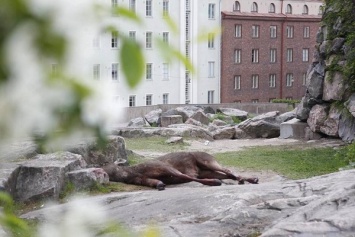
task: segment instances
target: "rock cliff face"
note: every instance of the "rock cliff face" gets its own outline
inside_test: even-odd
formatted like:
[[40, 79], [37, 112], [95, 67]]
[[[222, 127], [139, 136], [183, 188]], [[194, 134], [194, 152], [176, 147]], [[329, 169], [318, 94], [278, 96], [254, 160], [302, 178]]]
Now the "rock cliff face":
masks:
[[307, 74], [307, 91], [301, 102], [297, 108], [297, 118], [303, 121], [306, 121], [313, 132], [322, 134], [333, 137], [340, 137], [342, 140], [350, 143], [355, 140], [355, 115], [354, 111], [355, 99], [355, 67], [353, 67], [355, 62], [355, 37], [351, 35], [354, 29], [351, 18], [355, 9], [353, 2], [339, 4], [332, 0], [326, 0], [327, 7], [323, 16], [323, 25], [319, 30], [317, 36], [317, 43], [316, 50]]

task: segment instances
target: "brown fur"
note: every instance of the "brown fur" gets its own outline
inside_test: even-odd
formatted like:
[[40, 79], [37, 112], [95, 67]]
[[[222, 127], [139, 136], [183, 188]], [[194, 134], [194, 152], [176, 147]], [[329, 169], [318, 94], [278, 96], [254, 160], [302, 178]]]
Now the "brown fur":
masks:
[[107, 165], [103, 168], [108, 174], [111, 181], [147, 186], [163, 190], [166, 184], [177, 184], [195, 181], [205, 185], [218, 186], [222, 184], [221, 179], [229, 179], [238, 180], [240, 184], [244, 184], [244, 181], [255, 184], [259, 182], [257, 178], [247, 178], [235, 175], [227, 169], [220, 166], [214, 158], [214, 157], [207, 153], [203, 152], [176, 152], [174, 153], [170, 153], [153, 160], [129, 167], [118, 166], [114, 164]]

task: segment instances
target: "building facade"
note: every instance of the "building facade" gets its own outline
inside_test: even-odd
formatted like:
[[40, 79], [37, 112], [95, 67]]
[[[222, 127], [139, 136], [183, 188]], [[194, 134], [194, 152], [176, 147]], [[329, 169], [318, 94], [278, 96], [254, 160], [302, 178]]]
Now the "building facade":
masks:
[[222, 13], [221, 68], [221, 103], [240, 102], [268, 102], [274, 99], [301, 99], [305, 92], [307, 69], [312, 60], [316, 44], [315, 40], [322, 14], [323, 4], [322, 0], [254, 0], [223, 2]]
[[[220, 25], [220, 0], [199, 1], [195, 0], [107, 0], [106, 4], [111, 7], [120, 6], [127, 8], [136, 13], [142, 19], [142, 24], [136, 24], [122, 17], [114, 15], [107, 17], [106, 22], [116, 28], [118, 32], [101, 32], [93, 38], [93, 51], [96, 60], [91, 67], [92, 75], [94, 79], [110, 82], [115, 92], [113, 96], [122, 106], [140, 106], [161, 104], [220, 103], [220, 38], [215, 31]], [[131, 89], [127, 84], [121, 70], [117, 55], [120, 51], [119, 33], [139, 42], [144, 53], [146, 61], [144, 78], [137, 88]], [[170, 61], [164, 57], [157, 43], [157, 39], [163, 41], [189, 59], [195, 67], [194, 73], [188, 70], [183, 63], [176, 61]], [[198, 40], [201, 34], [209, 36], [205, 41]], [[174, 23], [175, 27], [171, 27], [170, 20]]]

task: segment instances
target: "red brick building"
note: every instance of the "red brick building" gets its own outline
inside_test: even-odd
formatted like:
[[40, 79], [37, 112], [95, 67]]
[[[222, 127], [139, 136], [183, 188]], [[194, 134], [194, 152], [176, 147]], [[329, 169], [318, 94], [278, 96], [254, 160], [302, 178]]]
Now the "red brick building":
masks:
[[312, 61], [316, 43], [316, 34], [320, 25], [321, 15], [311, 15], [301, 14], [297, 15], [276, 13], [266, 13], [230, 11], [222, 11], [222, 18], [221, 72], [221, 103], [240, 102], [267, 102], [276, 98], [301, 99], [305, 93], [306, 73], [309, 65]]

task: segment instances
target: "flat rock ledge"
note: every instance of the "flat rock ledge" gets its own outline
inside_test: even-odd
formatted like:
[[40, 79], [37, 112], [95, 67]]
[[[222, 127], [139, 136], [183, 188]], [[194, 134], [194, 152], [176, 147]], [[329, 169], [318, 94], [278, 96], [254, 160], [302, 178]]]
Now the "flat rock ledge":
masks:
[[[205, 237], [253, 236], [260, 235], [264, 237], [269, 236], [353, 236], [355, 231], [355, 170], [347, 170], [308, 179], [292, 181], [287, 180], [264, 183], [257, 185], [224, 185], [217, 187], [211, 187], [195, 184], [170, 186], [164, 191], [149, 190], [136, 192], [115, 193], [93, 197], [89, 197], [86, 201], [101, 203], [106, 211], [107, 216], [126, 225], [133, 230], [142, 230], [155, 223], [160, 231], [162, 237], [190, 237], [201, 236]], [[68, 208], [68, 204], [62, 204], [23, 214], [21, 218], [43, 220], [45, 213], [62, 210]]]

